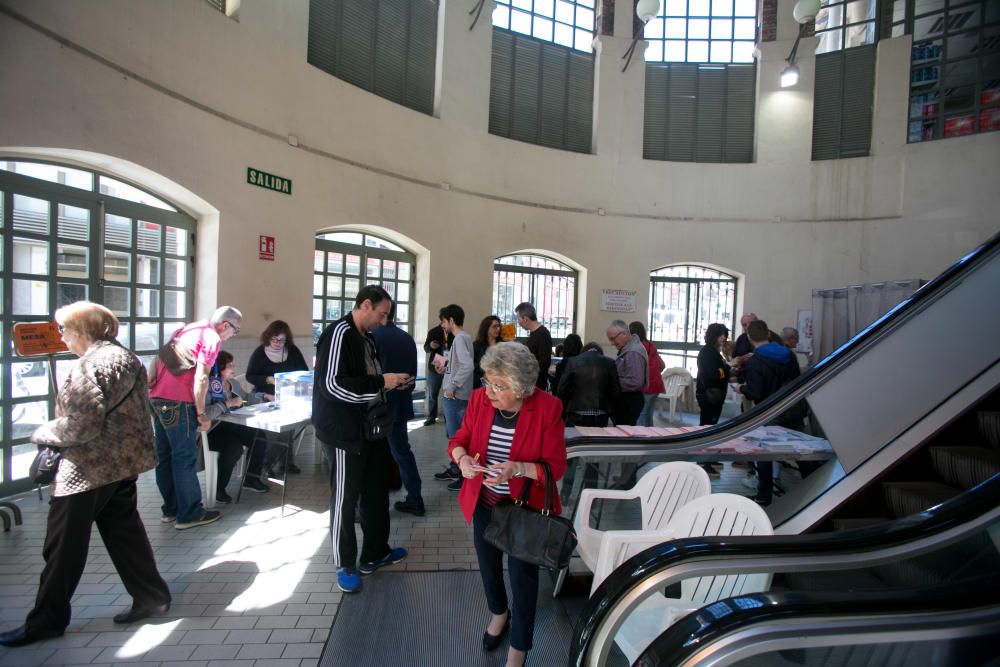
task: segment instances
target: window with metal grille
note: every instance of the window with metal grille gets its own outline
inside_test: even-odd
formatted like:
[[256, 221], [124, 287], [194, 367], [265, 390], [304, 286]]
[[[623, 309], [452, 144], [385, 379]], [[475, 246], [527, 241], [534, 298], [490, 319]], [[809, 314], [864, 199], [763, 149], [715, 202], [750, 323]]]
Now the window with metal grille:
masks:
[[317, 235], [314, 256], [313, 320], [313, 343], [317, 342], [322, 331], [327, 325], [338, 320], [352, 310], [357, 294], [364, 285], [379, 284], [390, 294], [396, 304], [396, 325], [412, 334], [413, 300], [415, 277], [415, 256], [398, 245], [376, 236], [357, 232], [336, 232]]
[[650, 289], [648, 338], [659, 349], [667, 367], [685, 367], [697, 376], [697, 353], [703, 345], [704, 334], [709, 324], [716, 322], [724, 323], [732, 332], [735, 322], [737, 279], [732, 276], [711, 268], [697, 265], [679, 265], [659, 269], [650, 273]]
[[866, 156], [870, 153], [874, 92], [876, 45], [869, 45], [817, 55], [815, 69], [814, 111], [812, 145], [812, 160], [836, 159]]
[[656, 17], [647, 22], [642, 36], [649, 43], [644, 56], [647, 62], [711, 63], [754, 63], [753, 51], [756, 35], [756, 17], [757, 3], [753, 0], [664, 0]]
[[492, 48], [489, 132], [499, 136], [549, 147], [587, 153], [591, 151], [592, 133], [594, 55], [494, 27]]
[[307, 62], [345, 81], [397, 103], [427, 114], [433, 114], [437, 40], [438, 0], [310, 0]]
[[[548, 257], [531, 254], [499, 256], [494, 262], [492, 312], [504, 322], [516, 322], [513, 309], [522, 302], [530, 302], [535, 308], [538, 321], [548, 329], [554, 341], [560, 341], [575, 330], [576, 320], [575, 309], [577, 272], [567, 265]], [[517, 326], [517, 338], [527, 338], [528, 332]]]
[[913, 37], [910, 74], [910, 94], [908, 110], [908, 142], [912, 143], [1000, 130], [1000, 3], [993, 0], [964, 1], [948, 0], [896, 0], [884, 4], [884, 32], [894, 37], [910, 33]]
[[[165, 201], [133, 185], [94, 171], [55, 164], [0, 159], [0, 287], [5, 298], [0, 301], [0, 336], [9, 341], [14, 323], [51, 320], [57, 308], [79, 300], [89, 300], [108, 306], [120, 320], [119, 343], [136, 352], [147, 365], [168, 336], [193, 317], [194, 262], [193, 257], [195, 221]], [[26, 473], [37, 448], [26, 440], [35, 429], [53, 416], [54, 400], [45, 360], [19, 358], [8, 344], [0, 349], [0, 434], [2, 441], [0, 496], [31, 487]], [[69, 354], [56, 356], [57, 379], [63, 379], [75, 358]]]
[[701, 65], [681, 63], [646, 63], [643, 158], [652, 160], [749, 163], [753, 161], [756, 65]]

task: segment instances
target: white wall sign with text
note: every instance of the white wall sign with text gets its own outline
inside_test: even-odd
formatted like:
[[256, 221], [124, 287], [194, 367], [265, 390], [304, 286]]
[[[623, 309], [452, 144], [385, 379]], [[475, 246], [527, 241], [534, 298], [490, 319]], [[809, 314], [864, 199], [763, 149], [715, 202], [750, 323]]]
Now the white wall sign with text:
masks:
[[602, 293], [600, 310], [610, 312], [632, 313], [636, 311], [636, 302], [637, 290], [603, 289]]

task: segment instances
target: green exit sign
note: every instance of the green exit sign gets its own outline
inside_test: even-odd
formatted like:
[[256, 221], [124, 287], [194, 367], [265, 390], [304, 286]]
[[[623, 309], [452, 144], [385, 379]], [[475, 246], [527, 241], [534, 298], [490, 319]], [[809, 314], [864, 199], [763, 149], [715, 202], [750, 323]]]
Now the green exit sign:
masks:
[[291, 195], [292, 191], [292, 180], [278, 176], [251, 167], [247, 167], [247, 182], [252, 185], [286, 194]]

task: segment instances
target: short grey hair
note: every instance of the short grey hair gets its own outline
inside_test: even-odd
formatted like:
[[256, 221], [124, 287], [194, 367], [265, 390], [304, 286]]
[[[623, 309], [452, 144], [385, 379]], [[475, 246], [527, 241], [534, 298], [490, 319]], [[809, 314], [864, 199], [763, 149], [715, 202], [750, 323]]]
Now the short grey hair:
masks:
[[780, 331], [780, 336], [782, 339], [786, 339], [792, 336], [799, 337], [799, 333], [798, 330], [792, 327], [785, 327]]
[[622, 320], [616, 319], [611, 322], [608, 327], [608, 331], [625, 332], [629, 331], [628, 325]]
[[222, 306], [214, 311], [210, 319], [210, 323], [214, 326], [227, 322], [233, 323], [242, 321], [242, 313], [234, 307], [228, 306]]
[[535, 307], [529, 302], [522, 302], [515, 307], [514, 311], [516, 315], [524, 316], [533, 321], [537, 321], [537, 315]]
[[525, 345], [517, 342], [503, 342], [488, 348], [481, 361], [482, 370], [492, 376], [500, 378], [507, 382], [518, 397], [529, 396], [534, 392], [539, 375], [539, 367], [537, 359]]

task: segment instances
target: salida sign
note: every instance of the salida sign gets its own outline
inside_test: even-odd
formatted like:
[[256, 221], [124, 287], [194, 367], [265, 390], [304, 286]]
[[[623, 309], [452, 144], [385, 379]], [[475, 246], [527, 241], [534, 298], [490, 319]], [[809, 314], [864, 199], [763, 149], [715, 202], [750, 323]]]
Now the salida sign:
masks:
[[247, 183], [256, 186], [290, 195], [292, 194], [292, 180], [267, 173], [249, 166], [247, 169]]

